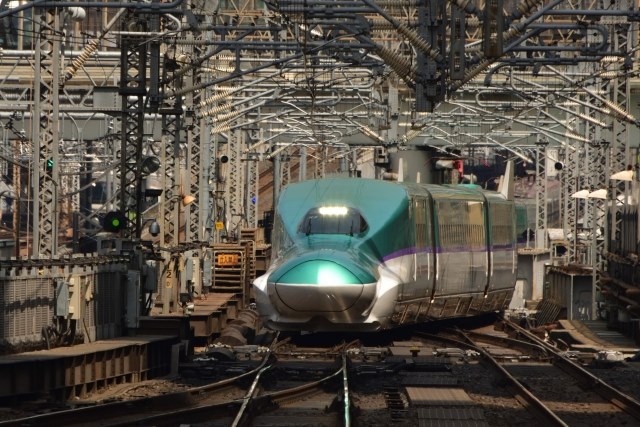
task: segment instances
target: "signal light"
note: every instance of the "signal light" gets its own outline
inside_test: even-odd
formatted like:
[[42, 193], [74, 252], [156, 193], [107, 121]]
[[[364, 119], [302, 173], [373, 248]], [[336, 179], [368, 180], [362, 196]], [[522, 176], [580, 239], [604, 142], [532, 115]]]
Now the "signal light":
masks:
[[111, 211], [106, 214], [103, 221], [103, 229], [108, 232], [119, 232], [125, 227], [127, 220], [125, 216], [122, 212], [118, 211]]
[[47, 172], [51, 172], [53, 170], [54, 162], [53, 158], [48, 158], [46, 161], [45, 165], [46, 169]]

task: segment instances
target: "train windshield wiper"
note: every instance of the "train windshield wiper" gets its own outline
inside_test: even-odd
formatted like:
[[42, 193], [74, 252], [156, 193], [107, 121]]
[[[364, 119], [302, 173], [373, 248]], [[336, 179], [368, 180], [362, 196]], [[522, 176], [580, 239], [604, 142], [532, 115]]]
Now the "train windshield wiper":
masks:
[[312, 218], [310, 217], [309, 216], [307, 223], [306, 232], [306, 234], [308, 237], [311, 233], [311, 222]]

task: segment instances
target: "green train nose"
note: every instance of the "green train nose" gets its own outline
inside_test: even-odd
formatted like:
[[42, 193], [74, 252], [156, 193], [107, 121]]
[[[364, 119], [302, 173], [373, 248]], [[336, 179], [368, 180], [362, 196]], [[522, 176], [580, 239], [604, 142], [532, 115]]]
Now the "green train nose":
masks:
[[320, 285], [337, 285], [362, 284], [362, 282], [349, 270], [334, 262], [322, 260], [304, 262], [287, 271], [278, 279], [278, 283]]
[[361, 271], [353, 271], [337, 263], [326, 260], [310, 260], [296, 265], [279, 274], [275, 272], [269, 280], [275, 285], [275, 291], [279, 300], [294, 311], [337, 312], [346, 310], [353, 306], [362, 295], [365, 283], [375, 282], [374, 277]]

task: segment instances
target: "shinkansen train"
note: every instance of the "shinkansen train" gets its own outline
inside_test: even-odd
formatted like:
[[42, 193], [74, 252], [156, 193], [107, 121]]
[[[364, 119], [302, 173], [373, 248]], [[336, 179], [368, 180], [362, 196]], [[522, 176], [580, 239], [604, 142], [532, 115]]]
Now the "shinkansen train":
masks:
[[275, 211], [272, 238], [272, 261], [267, 272], [253, 282], [257, 308], [265, 326], [275, 330], [292, 331], [375, 331], [407, 324], [452, 317], [476, 315], [504, 309], [509, 305], [515, 286], [517, 261], [515, 208], [508, 178], [498, 192], [487, 191], [475, 186], [457, 185], [434, 185], [355, 178], [327, 178], [290, 184], [281, 193]]

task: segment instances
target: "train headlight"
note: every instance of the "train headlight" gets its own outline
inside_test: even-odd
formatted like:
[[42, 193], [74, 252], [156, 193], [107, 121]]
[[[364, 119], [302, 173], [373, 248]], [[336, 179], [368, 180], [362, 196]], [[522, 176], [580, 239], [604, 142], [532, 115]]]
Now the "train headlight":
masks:
[[331, 207], [320, 207], [318, 210], [321, 215], [334, 216], [343, 216], [347, 215], [348, 211], [348, 208], [343, 206], [335, 206]]

